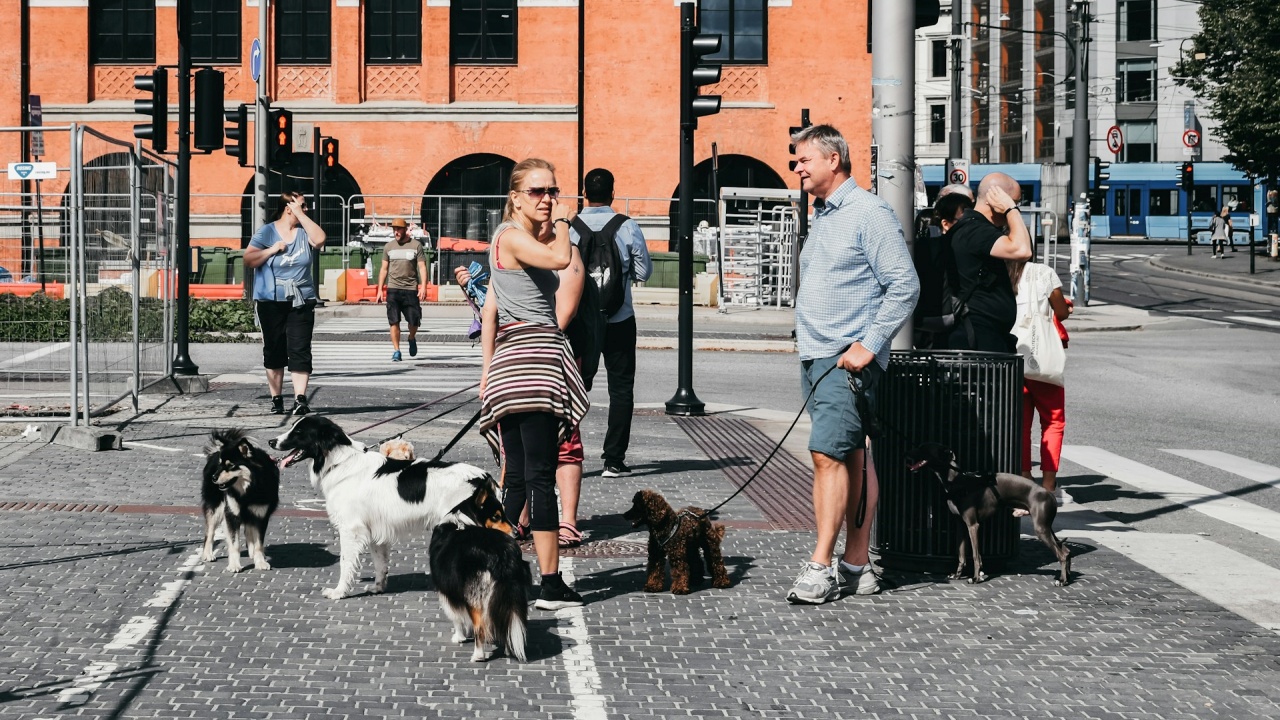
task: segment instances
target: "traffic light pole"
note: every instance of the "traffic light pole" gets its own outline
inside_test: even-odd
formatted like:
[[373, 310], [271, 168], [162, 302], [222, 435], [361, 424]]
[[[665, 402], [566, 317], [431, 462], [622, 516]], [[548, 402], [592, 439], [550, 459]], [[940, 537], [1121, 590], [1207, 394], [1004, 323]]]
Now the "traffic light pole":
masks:
[[267, 222], [267, 195], [266, 191], [268, 158], [269, 154], [268, 141], [270, 129], [267, 88], [267, 77], [271, 45], [268, 38], [268, 16], [269, 0], [258, 0], [258, 40], [261, 50], [260, 71], [256, 86], [256, 101], [254, 105], [254, 164], [255, 170], [253, 206], [251, 212], [252, 220], [250, 234]]
[[174, 372], [183, 375], [197, 375], [199, 369], [189, 355], [190, 276], [191, 268], [190, 225], [191, 87], [190, 29], [191, 19], [191, 0], [177, 0], [178, 30], [178, 59], [177, 82], [178, 106], [177, 193], [175, 200], [175, 218], [177, 285], [175, 316], [175, 355], [173, 363]]
[[1071, 173], [1072, 202], [1088, 203], [1088, 170], [1090, 151], [1090, 129], [1088, 117], [1089, 33], [1089, 23], [1091, 19], [1088, 13], [1088, 0], [1076, 1], [1076, 21], [1077, 27], [1075, 89], [1075, 111], [1073, 123], [1073, 139]]
[[[951, 119], [949, 135], [949, 161], [963, 159], [963, 143], [961, 105], [962, 46], [963, 26], [961, 0], [952, 0], [950, 13], [952, 21], [951, 38], [951, 92], [950, 105]], [[948, 174], [952, 165], [948, 162]]]

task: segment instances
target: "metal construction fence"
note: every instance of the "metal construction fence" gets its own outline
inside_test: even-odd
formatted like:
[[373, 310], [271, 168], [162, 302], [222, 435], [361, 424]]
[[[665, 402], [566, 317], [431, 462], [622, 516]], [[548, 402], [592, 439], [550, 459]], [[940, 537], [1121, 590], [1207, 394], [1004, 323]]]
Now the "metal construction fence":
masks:
[[[0, 420], [60, 419], [79, 424], [128, 398], [137, 409], [137, 396], [144, 388], [172, 376], [174, 291], [172, 212], [173, 168], [171, 162], [142, 150], [138, 143], [118, 140], [81, 125], [0, 129], [0, 140], [13, 147], [15, 134], [24, 145], [36, 131], [57, 141], [48, 144], [69, 149], [66, 156], [53, 160], [57, 170], [38, 179], [14, 178], [12, 170], [0, 186], [0, 364], [0, 389], [5, 407]], [[45, 193], [46, 184], [57, 191]]]

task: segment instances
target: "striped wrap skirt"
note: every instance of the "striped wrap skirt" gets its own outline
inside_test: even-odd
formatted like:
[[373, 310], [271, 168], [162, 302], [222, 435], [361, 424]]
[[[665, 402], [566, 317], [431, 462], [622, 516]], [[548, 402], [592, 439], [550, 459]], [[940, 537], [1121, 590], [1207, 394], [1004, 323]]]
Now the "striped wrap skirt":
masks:
[[499, 424], [503, 417], [517, 413], [534, 412], [551, 413], [559, 419], [559, 442], [565, 442], [588, 412], [590, 405], [582, 379], [564, 334], [555, 326], [532, 323], [512, 323], [498, 328], [494, 354], [490, 362], [485, 392], [481, 397], [480, 432], [489, 444], [499, 462], [501, 445]]

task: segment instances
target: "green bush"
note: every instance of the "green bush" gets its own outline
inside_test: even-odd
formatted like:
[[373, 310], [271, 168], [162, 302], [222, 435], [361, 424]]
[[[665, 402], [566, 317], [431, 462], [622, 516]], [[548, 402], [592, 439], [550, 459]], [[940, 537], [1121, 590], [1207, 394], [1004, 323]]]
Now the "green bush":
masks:
[[243, 300], [221, 300], [191, 299], [190, 306], [189, 327], [192, 332], [202, 331], [207, 332], [254, 332], [258, 329], [254, 323], [254, 310], [251, 302]]
[[[28, 297], [19, 297], [11, 293], [0, 294], [0, 342], [65, 342], [71, 339], [71, 301], [37, 293]], [[193, 297], [188, 325], [193, 342], [253, 342], [239, 333], [255, 332], [258, 328], [253, 324], [253, 304], [243, 300], [207, 300]], [[110, 287], [88, 300], [83, 311], [90, 342], [121, 342], [133, 339], [133, 296], [125, 289]], [[138, 333], [143, 339], [154, 340], [164, 337], [164, 302], [158, 298], [139, 298], [138, 303]]]

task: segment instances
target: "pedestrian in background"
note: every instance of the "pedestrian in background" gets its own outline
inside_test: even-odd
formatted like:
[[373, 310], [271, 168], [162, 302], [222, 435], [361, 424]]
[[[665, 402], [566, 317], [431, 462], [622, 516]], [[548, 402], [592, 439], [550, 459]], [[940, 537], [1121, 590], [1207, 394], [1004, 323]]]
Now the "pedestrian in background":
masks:
[[[1038, 413], [1040, 421], [1040, 464], [1043, 487], [1052, 493], [1059, 505], [1071, 501], [1069, 497], [1057, 484], [1065, 426], [1065, 391], [1063, 378], [1049, 379], [1035, 379], [1029, 376], [1024, 378], [1022, 436], [1022, 474], [1030, 480], [1032, 468], [1031, 439], [1033, 417]], [[1046, 312], [1051, 323], [1056, 317], [1057, 325], [1069, 317], [1073, 309], [1062, 293], [1060, 280], [1056, 272], [1045, 264], [1029, 262], [1022, 265], [1014, 282], [1017, 288], [1018, 324], [1033, 313]], [[1056, 333], [1050, 340], [1057, 342], [1062, 341]], [[1013, 513], [1020, 516], [1026, 511]]]
[[397, 362], [402, 360], [400, 345], [401, 330], [400, 325], [402, 316], [409, 328], [408, 346], [410, 357], [417, 357], [416, 334], [420, 326], [422, 314], [421, 302], [426, 299], [427, 283], [425, 255], [422, 244], [409, 236], [407, 222], [402, 218], [397, 218], [391, 222], [394, 238], [386, 244], [377, 282], [375, 303], [382, 302], [385, 294], [391, 341], [393, 346], [392, 361]]
[[1209, 228], [1211, 239], [1212, 255], [1216, 260], [1225, 257], [1226, 249], [1231, 243], [1232, 223], [1230, 217], [1230, 206], [1224, 205], [1216, 216], [1211, 219]]
[[541, 159], [527, 159], [513, 168], [503, 222], [495, 230], [490, 249], [491, 279], [488, 298], [483, 309], [480, 431], [503, 460], [504, 507], [509, 518], [518, 518], [528, 501], [532, 534], [541, 574], [540, 594], [535, 607], [548, 610], [581, 605], [582, 597], [566, 585], [559, 571], [559, 547], [554, 487], [559, 445], [568, 439], [589, 408], [586, 392], [564, 335], [558, 326], [555, 305], [559, 279], [556, 272], [571, 265], [570, 209], [559, 202], [553, 165]]
[[263, 337], [263, 358], [271, 400], [270, 413], [284, 414], [283, 382], [284, 368], [289, 367], [295, 400], [289, 415], [304, 415], [310, 411], [306, 393], [309, 377], [313, 369], [311, 346], [317, 295], [312, 270], [313, 253], [324, 246], [326, 234], [306, 213], [305, 199], [301, 193], [285, 192], [278, 197], [275, 221], [264, 225], [255, 232], [244, 255], [244, 266], [254, 269], [253, 292], [255, 311]]
[[[602, 449], [603, 477], [618, 477], [631, 474], [631, 469], [626, 463], [634, 404], [634, 389], [636, 366], [637, 327], [632, 297], [632, 283], [647, 281], [652, 271], [652, 262], [643, 233], [633, 219], [627, 218], [616, 230], [614, 237], [622, 269], [621, 282], [625, 291], [621, 307], [608, 318], [602, 348], [602, 354], [607, 376], [609, 399], [608, 425]], [[592, 231], [601, 232], [618, 215], [613, 209], [615, 177], [608, 169], [592, 169], [584, 178], [585, 205], [577, 219]], [[571, 226], [573, 243], [580, 245], [581, 233]]]
[[[815, 548], [786, 597], [792, 603], [822, 604], [846, 592], [862, 595], [878, 593], [882, 589], [868, 557], [870, 529], [878, 498], [878, 488], [866, 443], [866, 435], [848, 373], [855, 374], [869, 403], [873, 401], [877, 383], [887, 366], [892, 339], [911, 315], [918, 298], [919, 284], [901, 225], [889, 204], [857, 186], [852, 179], [848, 145], [839, 132], [830, 125], [813, 125], [792, 135], [801, 187], [815, 198], [810, 234], [802, 250], [795, 312], [797, 345], [801, 362], [801, 389], [805, 398], [814, 390], [808, 407], [812, 422], [809, 446], [814, 466], [814, 502], [817, 537]], [[842, 525], [846, 526], [846, 543], [838, 569], [832, 556]], [[866, 513], [858, 516], [861, 503]]]
[[955, 326], [946, 344], [948, 348], [1010, 353], [1016, 352], [1011, 332], [1017, 317], [1016, 299], [1006, 261], [1024, 262], [1032, 258], [1029, 232], [1018, 208], [1022, 190], [1013, 178], [1003, 173], [988, 173], [980, 183], [975, 208], [963, 211], [948, 233], [951, 251], [948, 274], [957, 281], [956, 293], [967, 302], [968, 313]]

